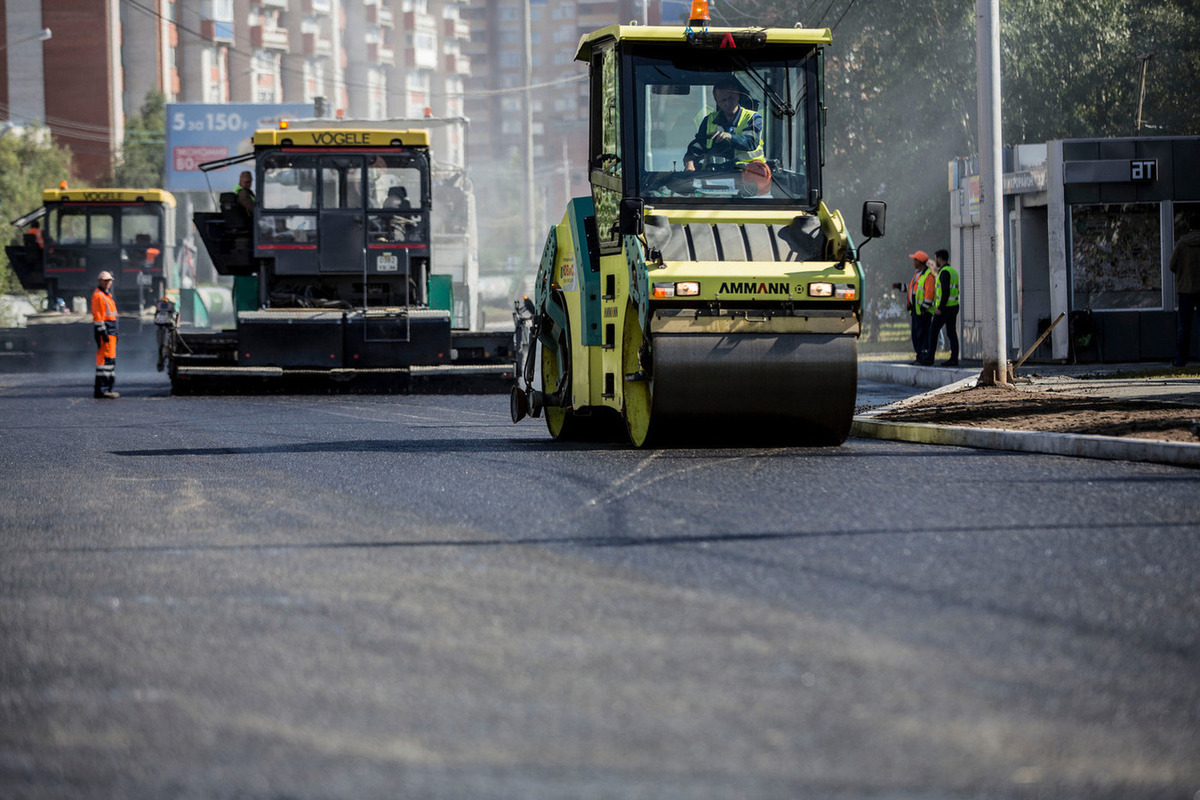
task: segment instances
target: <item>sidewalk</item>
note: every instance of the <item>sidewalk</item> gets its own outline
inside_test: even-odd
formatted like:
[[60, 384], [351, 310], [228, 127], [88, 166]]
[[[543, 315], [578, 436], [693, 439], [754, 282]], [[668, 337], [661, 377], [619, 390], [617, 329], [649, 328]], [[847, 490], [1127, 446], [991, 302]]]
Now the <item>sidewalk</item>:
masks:
[[[1195, 444], [1114, 437], [1036, 432], [884, 421], [875, 418], [896, 404], [855, 416], [851, 436], [923, 443], [1106, 459], [1138, 461], [1200, 467], [1200, 440]], [[1087, 397], [1104, 397], [1125, 400], [1152, 400], [1173, 402], [1200, 409], [1200, 377], [1171, 374], [1163, 364], [1024, 364], [1017, 376], [1021, 386]], [[980, 371], [980, 366], [949, 368], [916, 366], [906, 363], [873, 359], [859, 361], [859, 379], [930, 389], [934, 392], [974, 386]], [[902, 402], [917, 401], [922, 395]]]

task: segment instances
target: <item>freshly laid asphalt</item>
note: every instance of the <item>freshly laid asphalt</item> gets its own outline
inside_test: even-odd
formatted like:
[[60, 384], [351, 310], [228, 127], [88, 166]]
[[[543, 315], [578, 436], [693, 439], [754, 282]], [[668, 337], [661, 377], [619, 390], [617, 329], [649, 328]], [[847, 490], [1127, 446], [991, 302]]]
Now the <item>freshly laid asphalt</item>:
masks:
[[[899, 403], [856, 414], [850, 435], [855, 437], [1115, 460], [1124, 460], [1200, 467], [1200, 438], [1195, 444], [1117, 437], [1053, 433], [887, 421], [878, 418]], [[1200, 377], [1177, 375], [1144, 376], [1147, 364], [1063, 365], [1028, 365], [1017, 374], [1016, 388], [1052, 389], [1065, 393], [1129, 400], [1168, 401], [1200, 410]], [[906, 405], [935, 392], [975, 386], [980, 369], [917, 366], [903, 363], [859, 361], [859, 379], [931, 389], [925, 394], [901, 402]]]

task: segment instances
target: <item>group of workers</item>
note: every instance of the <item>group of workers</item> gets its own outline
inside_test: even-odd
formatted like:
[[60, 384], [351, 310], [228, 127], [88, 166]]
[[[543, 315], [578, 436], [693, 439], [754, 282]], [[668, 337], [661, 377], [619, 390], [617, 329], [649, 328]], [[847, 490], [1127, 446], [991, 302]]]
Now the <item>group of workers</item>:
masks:
[[940, 365], [951, 367], [959, 365], [959, 343], [957, 324], [960, 302], [960, 274], [949, 262], [949, 251], [939, 248], [931, 259], [925, 251], [919, 249], [910, 255], [914, 270], [907, 287], [907, 306], [910, 317], [912, 343], [916, 356], [915, 365], [933, 366], [941, 332], [945, 329], [951, 356]]

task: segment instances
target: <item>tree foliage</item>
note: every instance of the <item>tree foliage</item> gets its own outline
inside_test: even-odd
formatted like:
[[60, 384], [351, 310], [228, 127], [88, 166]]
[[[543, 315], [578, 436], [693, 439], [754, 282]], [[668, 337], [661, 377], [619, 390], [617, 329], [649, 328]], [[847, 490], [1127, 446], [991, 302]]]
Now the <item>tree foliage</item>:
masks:
[[138, 114], [127, 117], [125, 134], [120, 157], [115, 168], [111, 186], [116, 187], [143, 188], [161, 188], [164, 182], [165, 110], [165, 96], [160, 92], [154, 91], [148, 94]]
[[[41, 205], [42, 189], [56, 187], [61, 180], [69, 180], [72, 176], [70, 151], [56, 145], [45, 128], [10, 129], [0, 136], [0, 224], [4, 224], [4, 231], [0, 236], [3, 244], [20, 243], [23, 232], [7, 224]], [[9, 267], [7, 256], [0, 250], [0, 293], [20, 290], [19, 283]]]
[[[826, 52], [826, 163], [824, 191], [828, 206], [842, 209], [854, 229], [862, 200], [883, 199], [889, 203], [888, 237], [864, 250], [869, 281], [868, 296], [884, 292], [891, 282], [906, 280], [912, 268], [906, 254], [918, 248], [929, 251], [949, 245], [948, 161], [977, 151], [977, 121], [975, 4], [964, 0], [712, 0], [714, 24], [834, 27], [834, 43]], [[1148, 55], [1141, 135], [1194, 135], [1200, 133], [1200, 105], [1193, 101], [1200, 81], [1200, 25], [1194, 0], [1001, 0], [1002, 127], [1006, 144], [1036, 143], [1058, 138], [1134, 136], [1144, 57]]]

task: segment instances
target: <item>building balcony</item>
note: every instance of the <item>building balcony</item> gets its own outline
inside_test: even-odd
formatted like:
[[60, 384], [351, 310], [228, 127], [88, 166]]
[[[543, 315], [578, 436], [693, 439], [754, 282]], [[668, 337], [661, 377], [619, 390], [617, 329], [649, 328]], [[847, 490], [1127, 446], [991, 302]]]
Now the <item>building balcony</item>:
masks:
[[264, 7], [277, 8], [285, 10], [287, 9], [288, 4], [287, 0], [257, 0], [259, 5]]
[[321, 57], [328, 57], [332, 55], [332, 44], [330, 40], [315, 33], [302, 33], [303, 47], [303, 51], [306, 56]]
[[332, 0], [300, 0], [300, 10], [305, 16], [324, 15], [331, 14], [333, 9]]
[[388, 8], [378, 5], [365, 6], [364, 13], [366, 24], [387, 28], [395, 28], [395, 20], [393, 12]]
[[384, 65], [395, 65], [395, 54], [393, 49], [385, 45], [374, 43], [367, 43], [367, 59], [368, 63]]
[[470, 26], [466, 21], [459, 19], [452, 19], [448, 18], [443, 20], [443, 38], [453, 40], [469, 40], [470, 36]]
[[287, 51], [289, 47], [288, 29], [280, 28], [266, 29], [262, 24], [250, 27], [250, 40], [252, 47], [262, 49]]
[[436, 21], [429, 14], [422, 14], [412, 11], [403, 12], [403, 21], [404, 29], [409, 33], [427, 33], [436, 35], [438, 31], [438, 27]]
[[234, 39], [234, 31], [232, 21], [227, 21], [207, 19], [202, 19], [200, 29], [201, 35], [205, 40], [213, 42], [223, 42], [232, 43]]
[[403, 49], [404, 57], [404, 65], [411, 69], [422, 69], [435, 70], [439, 67], [439, 62], [436, 51], [425, 49], [419, 49], [411, 47], [407, 47]]
[[444, 71], [450, 74], [469, 75], [471, 62], [469, 56], [462, 54], [446, 54]]

